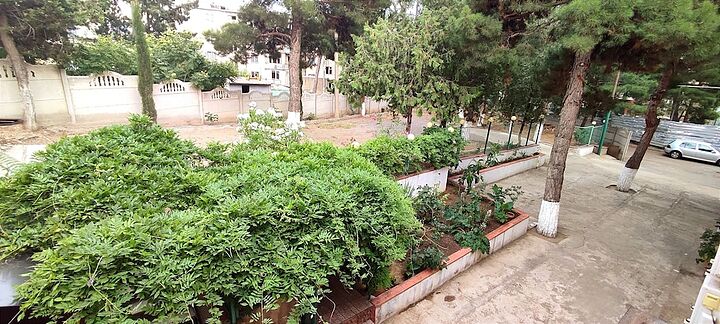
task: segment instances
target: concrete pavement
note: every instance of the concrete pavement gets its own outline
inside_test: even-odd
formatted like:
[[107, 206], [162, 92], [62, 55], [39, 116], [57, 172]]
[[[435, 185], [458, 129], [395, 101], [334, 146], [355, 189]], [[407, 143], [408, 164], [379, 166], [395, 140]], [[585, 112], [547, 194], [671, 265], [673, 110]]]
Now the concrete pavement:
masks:
[[[680, 323], [691, 313], [690, 308], [702, 282], [703, 268], [694, 263], [700, 236], [704, 229], [712, 227], [720, 212], [720, 167], [709, 164], [666, 158], [659, 150], [651, 149], [647, 154], [634, 184], [635, 194], [621, 193], [606, 186], [614, 183], [623, 163], [610, 157], [569, 155], [561, 204], [559, 236], [555, 239], [542, 238], [531, 230], [529, 234], [482, 261], [450, 281], [432, 295], [387, 322], [396, 324], [449, 323], [639, 323], [648, 318], [658, 319], [671, 323]], [[500, 186], [521, 185], [525, 192], [516, 205], [536, 217], [544, 188], [546, 168], [541, 168], [501, 181]]]

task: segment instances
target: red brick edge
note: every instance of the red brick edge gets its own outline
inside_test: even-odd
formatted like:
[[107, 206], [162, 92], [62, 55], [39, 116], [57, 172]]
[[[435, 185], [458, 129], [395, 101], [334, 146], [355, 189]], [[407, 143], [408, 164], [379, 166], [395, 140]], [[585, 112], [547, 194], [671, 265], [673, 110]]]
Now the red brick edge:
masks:
[[[376, 309], [385, 303], [399, 295], [415, 285], [421, 282], [440, 270], [436, 269], [425, 269], [414, 276], [382, 293], [370, 301]], [[487, 238], [490, 240], [507, 231], [516, 225], [529, 218], [529, 214], [517, 209], [512, 210], [519, 216], [517, 216], [501, 226], [487, 234]], [[446, 264], [447, 265], [451, 264], [472, 252], [471, 248], [463, 248], [450, 255]]]

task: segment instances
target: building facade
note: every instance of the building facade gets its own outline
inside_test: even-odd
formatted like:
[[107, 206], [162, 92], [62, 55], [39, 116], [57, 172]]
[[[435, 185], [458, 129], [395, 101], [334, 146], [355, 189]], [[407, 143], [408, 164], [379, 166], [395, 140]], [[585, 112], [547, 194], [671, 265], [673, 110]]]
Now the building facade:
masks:
[[[237, 22], [237, 14], [243, 2], [235, 0], [198, 0], [198, 7], [190, 11], [189, 19], [178, 27], [179, 30], [193, 33], [198, 40], [202, 42], [202, 53], [210, 59], [220, 61], [228, 61], [232, 58], [219, 54], [203, 35], [204, 31], [220, 29], [224, 24]], [[272, 58], [267, 55], [252, 55], [246, 64], [238, 63], [238, 70], [247, 72], [250, 80], [273, 84], [273, 88], [280, 90], [284, 88], [289, 88], [289, 47], [280, 52], [280, 58]], [[336, 67], [332, 60], [317, 57], [313, 66], [303, 70], [303, 76], [314, 78], [317, 74], [321, 79], [331, 80], [335, 79]], [[323, 86], [318, 92], [326, 91], [329, 87]], [[322, 82], [327, 86], [328, 82]]]

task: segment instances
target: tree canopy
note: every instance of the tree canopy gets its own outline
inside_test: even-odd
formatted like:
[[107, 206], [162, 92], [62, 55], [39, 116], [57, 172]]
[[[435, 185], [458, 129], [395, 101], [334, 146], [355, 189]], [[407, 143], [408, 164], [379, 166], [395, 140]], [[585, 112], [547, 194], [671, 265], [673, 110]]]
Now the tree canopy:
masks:
[[[236, 65], [230, 62], [218, 62], [212, 61], [203, 56], [200, 50], [202, 44], [189, 33], [185, 32], [168, 31], [158, 36], [147, 35], [147, 39], [152, 65], [153, 82], [158, 82], [175, 79], [193, 83], [203, 90], [208, 90], [225, 85], [228, 78], [233, 78], [239, 75]], [[137, 74], [138, 69], [135, 50], [131, 43], [125, 39], [101, 36], [94, 40], [85, 40], [78, 42], [72, 52], [62, 63], [70, 75], [86, 75], [112, 71], [122, 74], [129, 75]]]

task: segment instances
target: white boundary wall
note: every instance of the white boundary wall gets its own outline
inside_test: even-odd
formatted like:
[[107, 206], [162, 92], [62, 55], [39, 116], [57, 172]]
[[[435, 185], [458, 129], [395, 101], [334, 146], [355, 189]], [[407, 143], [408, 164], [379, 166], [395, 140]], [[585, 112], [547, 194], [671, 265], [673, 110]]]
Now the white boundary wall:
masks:
[[[141, 101], [138, 91], [138, 77], [134, 75], [123, 75], [111, 72], [88, 76], [67, 76], [63, 70], [54, 65], [28, 65], [30, 76], [30, 86], [36, 106], [36, 112], [39, 125], [55, 125], [72, 123], [91, 124], [107, 124], [125, 122], [129, 114], [141, 112]], [[178, 80], [153, 85], [153, 93], [159, 122], [172, 125], [193, 124], [204, 124], [206, 113], [217, 114], [219, 122], [235, 122], [238, 114], [247, 112], [250, 102], [255, 102], [259, 108], [273, 107], [287, 117], [289, 102], [289, 93], [281, 93], [275, 96], [269, 93], [254, 91], [247, 93], [220, 88], [203, 92], [189, 83]], [[0, 119], [23, 119], [23, 111], [16, 80], [9, 61], [0, 59]], [[306, 116], [312, 114], [317, 118], [334, 118], [335, 96], [329, 93], [304, 93], [302, 97], [303, 107]], [[360, 107], [352, 110], [345, 96], [339, 95], [338, 106], [343, 115], [360, 113]], [[387, 103], [367, 100], [364, 104], [366, 113], [378, 112], [387, 107]]]

